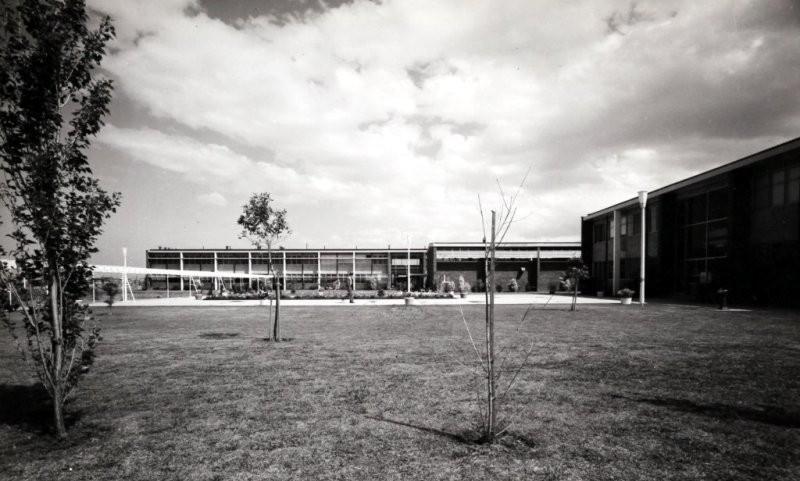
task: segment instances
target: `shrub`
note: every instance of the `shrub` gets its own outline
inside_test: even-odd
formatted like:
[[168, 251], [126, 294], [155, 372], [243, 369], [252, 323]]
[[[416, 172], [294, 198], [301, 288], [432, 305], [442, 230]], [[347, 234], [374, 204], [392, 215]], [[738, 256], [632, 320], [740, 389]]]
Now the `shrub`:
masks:
[[512, 278], [508, 284], [507, 287], [509, 292], [518, 292], [519, 288], [518, 281], [514, 278]]
[[465, 281], [464, 277], [460, 275], [458, 278], [458, 289], [460, 293], [469, 293], [470, 291], [470, 285], [469, 283]]
[[106, 299], [105, 301], [110, 308], [113, 304], [116, 296], [120, 290], [115, 282], [108, 281], [103, 284], [102, 287], [103, 292], [106, 294]]
[[443, 281], [441, 284], [442, 290], [443, 292], [448, 293], [454, 292], [455, 288], [455, 283], [452, 281]]
[[371, 276], [368, 280], [370, 288], [370, 290], [377, 290], [378, 288], [378, 280], [376, 276]]
[[503, 289], [501, 284], [497, 284], [496, 283], [495, 288], [497, 292], [502, 292]]
[[382, 298], [383, 297], [385, 296], [385, 291], [382, 289], [378, 289], [377, 294], [377, 296]]
[[548, 289], [550, 294], [555, 294], [558, 289], [559, 285], [559, 283], [555, 281], [551, 281], [549, 282], [548, 283]]
[[633, 297], [634, 291], [628, 288], [623, 288], [617, 292], [618, 296], [625, 298]]

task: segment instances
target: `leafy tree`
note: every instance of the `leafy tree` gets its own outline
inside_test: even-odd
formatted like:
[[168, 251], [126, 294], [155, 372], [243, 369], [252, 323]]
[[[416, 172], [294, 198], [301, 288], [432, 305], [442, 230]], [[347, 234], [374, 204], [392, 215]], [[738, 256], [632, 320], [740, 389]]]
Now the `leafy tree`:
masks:
[[[265, 245], [268, 253], [268, 272], [274, 274], [273, 264], [271, 252], [273, 244], [281, 237], [291, 233], [286, 217], [286, 209], [275, 209], [271, 193], [254, 193], [243, 207], [243, 212], [238, 219], [237, 223], [243, 228], [239, 238], [246, 238], [258, 249]], [[267, 337], [276, 342], [280, 341], [280, 279], [273, 283], [276, 298], [274, 324], [272, 323], [272, 332]]]
[[[88, 261], [105, 221], [120, 203], [119, 194], [106, 193], [94, 178], [85, 154], [91, 140], [102, 126], [112, 92], [112, 81], [97, 75], [97, 70], [114, 31], [109, 18], [102, 19], [95, 30], [89, 29], [84, 0], [37, 0], [19, 2], [5, 8], [0, 53], [0, 169], [4, 174], [0, 188], [0, 198], [8, 210], [13, 229], [10, 235], [15, 245], [9, 253], [16, 261], [16, 269], [2, 269], [0, 280], [20, 304], [29, 349], [21, 350], [34, 369], [53, 401], [55, 427], [59, 437], [66, 437], [63, 407], [85, 365], [91, 362], [100, 330], [86, 328], [91, 318], [88, 307], [78, 302], [87, 294], [91, 284], [91, 270]], [[16, 338], [16, 316], [3, 315], [3, 320]]]
[[581, 259], [571, 259], [566, 270], [561, 277], [561, 281], [565, 288], [571, 291], [573, 295], [572, 296], [571, 311], [575, 311], [577, 308], [577, 295], [580, 281], [589, 278], [589, 271]]

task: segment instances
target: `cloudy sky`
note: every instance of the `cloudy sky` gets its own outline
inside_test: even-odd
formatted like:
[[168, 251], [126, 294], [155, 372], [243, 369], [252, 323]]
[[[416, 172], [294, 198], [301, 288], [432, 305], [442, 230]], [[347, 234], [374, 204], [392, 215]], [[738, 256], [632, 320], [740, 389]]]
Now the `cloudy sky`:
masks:
[[96, 262], [119, 263], [119, 248], [128, 245], [132, 264], [142, 265], [147, 247], [246, 247], [237, 237], [236, 217], [249, 194], [268, 190], [288, 212], [293, 234], [281, 243], [288, 247], [404, 246], [409, 235], [414, 246], [436, 241], [481, 239], [477, 194], [490, 206], [497, 205], [498, 182], [511, 191], [531, 165], [531, 173], [519, 201], [520, 219], [509, 236], [513, 240], [578, 240], [580, 215], [800, 135], [800, 8], [790, 0], [682, 1], [399, 1], [307, 2], [301, 1], [89, 0], [90, 7], [113, 17], [118, 36], [103, 66], [116, 83], [112, 112], [91, 153], [93, 168], [108, 189], [123, 192], [123, 206], [108, 224]]

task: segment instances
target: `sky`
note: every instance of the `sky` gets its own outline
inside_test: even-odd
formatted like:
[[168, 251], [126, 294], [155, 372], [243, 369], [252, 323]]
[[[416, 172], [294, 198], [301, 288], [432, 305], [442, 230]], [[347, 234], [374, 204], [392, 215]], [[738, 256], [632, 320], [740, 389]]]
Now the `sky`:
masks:
[[122, 207], [108, 222], [94, 262], [120, 264], [120, 247], [128, 246], [130, 264], [143, 266], [145, 249], [161, 246], [192, 248], [248, 247], [235, 222], [247, 198], [254, 192], [271, 192], [278, 206], [287, 209], [292, 233], [278, 243], [287, 247], [384, 247], [482, 239], [478, 194], [485, 210], [500, 207], [499, 191], [512, 193], [531, 170], [518, 198], [518, 217], [507, 238], [513, 241], [579, 240], [581, 215], [799, 136], [800, 122], [800, 5], [791, 0], [747, 1], [492, 1], [436, 0], [324, 2], [292, 1], [88, 0], [89, 8], [112, 17], [117, 33], [101, 72], [115, 80], [111, 114], [88, 154], [103, 187], [123, 193]]

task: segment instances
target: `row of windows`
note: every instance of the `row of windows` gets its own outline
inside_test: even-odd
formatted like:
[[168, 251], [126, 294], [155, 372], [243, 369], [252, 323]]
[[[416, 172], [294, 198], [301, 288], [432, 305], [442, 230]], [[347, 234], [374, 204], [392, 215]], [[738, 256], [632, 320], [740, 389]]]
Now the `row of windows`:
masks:
[[763, 172], [756, 177], [754, 191], [754, 203], [756, 209], [762, 209], [800, 202], [800, 165], [791, 165], [773, 169], [769, 171]]

